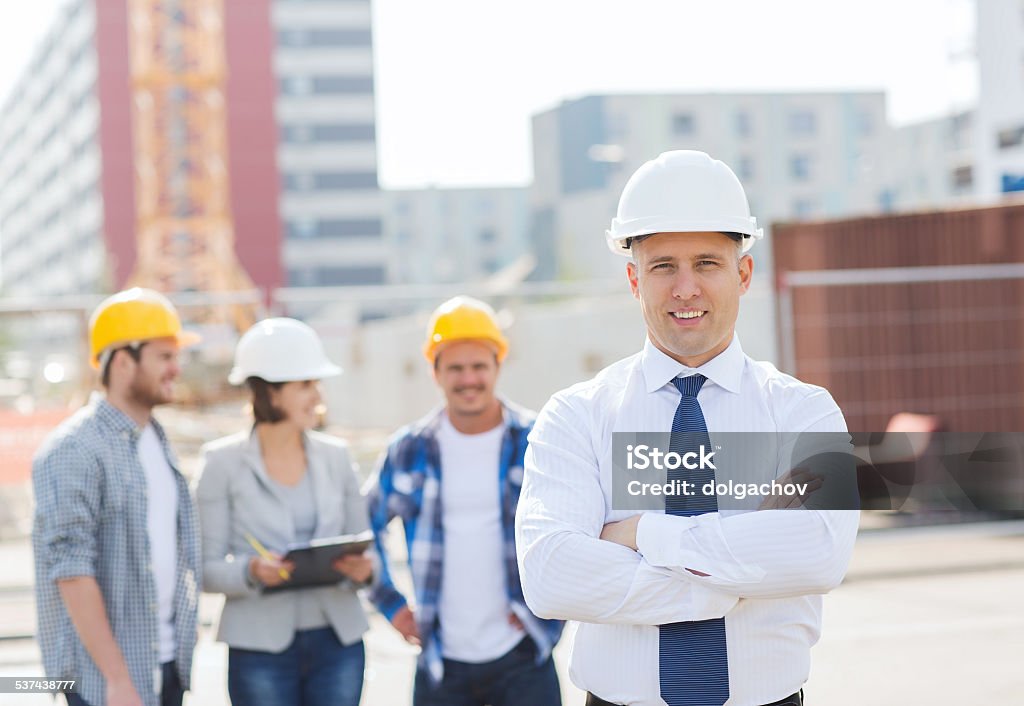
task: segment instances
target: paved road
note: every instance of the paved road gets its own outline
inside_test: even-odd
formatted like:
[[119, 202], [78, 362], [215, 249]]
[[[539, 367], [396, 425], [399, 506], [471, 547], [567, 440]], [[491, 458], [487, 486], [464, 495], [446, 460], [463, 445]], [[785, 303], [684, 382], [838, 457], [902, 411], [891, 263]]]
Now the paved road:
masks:
[[[826, 598], [824, 635], [813, 653], [812, 677], [805, 690], [809, 703], [833, 706], [961, 706], [965, 704], [1013, 705], [1021, 703], [1024, 686], [1024, 523], [1004, 523], [915, 530], [891, 530], [861, 536], [847, 582]], [[403, 706], [409, 703], [414, 654], [378, 615], [366, 639], [369, 653], [364, 706]], [[25, 542], [0, 543], [0, 635], [29, 634], [35, 629], [31, 602], [29, 554]], [[196, 689], [186, 703], [190, 706], [227, 706], [223, 672], [227, 649], [212, 640], [207, 629], [198, 648], [195, 673]], [[30, 640], [0, 640], [0, 676], [40, 675], [38, 651]], [[565, 673], [566, 639], [556, 652], [565, 690], [565, 706], [581, 706], [583, 695], [569, 683]], [[0, 695], [1, 706], [42, 706], [54, 703], [44, 696]], [[206, 597], [203, 615], [216, 615], [217, 602]]]

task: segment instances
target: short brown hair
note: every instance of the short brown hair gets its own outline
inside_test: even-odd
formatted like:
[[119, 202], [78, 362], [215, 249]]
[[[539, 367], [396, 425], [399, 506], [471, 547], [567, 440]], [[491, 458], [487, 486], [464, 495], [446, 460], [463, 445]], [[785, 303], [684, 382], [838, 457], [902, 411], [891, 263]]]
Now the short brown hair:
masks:
[[271, 398], [271, 389], [278, 390], [282, 387], [283, 383], [279, 382], [269, 382], [261, 378], [253, 376], [248, 378], [246, 382], [252, 393], [252, 409], [256, 423], [276, 423], [284, 420], [286, 416], [284, 412], [273, 405]]
[[128, 345], [122, 346], [111, 351], [102, 364], [101, 377], [101, 384], [103, 388], [109, 388], [110, 382], [110, 369], [112, 365], [114, 357], [119, 351], [124, 350], [136, 363], [140, 362], [142, 353], [141, 350], [146, 343], [145, 341], [137, 345]]

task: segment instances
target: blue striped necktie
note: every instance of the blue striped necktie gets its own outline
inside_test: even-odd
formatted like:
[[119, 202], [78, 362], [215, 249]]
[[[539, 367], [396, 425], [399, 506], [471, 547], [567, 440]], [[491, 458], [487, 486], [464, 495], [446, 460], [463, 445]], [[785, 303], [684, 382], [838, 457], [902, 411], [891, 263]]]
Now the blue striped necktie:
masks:
[[[720, 706], [729, 698], [728, 665], [724, 617], [708, 620], [673, 623], [659, 626], [659, 676], [661, 696], [669, 706]], [[673, 419], [670, 451], [681, 455], [689, 451], [696, 452], [699, 459], [701, 444], [709, 451], [711, 447], [705, 420], [696, 396], [707, 378], [698, 374], [672, 380], [682, 395]], [[668, 472], [668, 480], [690, 481], [692, 496], [666, 496], [666, 513], [670, 515], [691, 516], [718, 511], [716, 494], [706, 496], [700, 491], [704, 484], [715, 480], [714, 469], [687, 470], [681, 466]]]

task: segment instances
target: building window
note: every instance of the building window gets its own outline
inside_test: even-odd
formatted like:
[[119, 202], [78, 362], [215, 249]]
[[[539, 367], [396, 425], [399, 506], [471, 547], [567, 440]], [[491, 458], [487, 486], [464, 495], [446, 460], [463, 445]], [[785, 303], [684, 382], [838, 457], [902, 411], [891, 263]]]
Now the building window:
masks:
[[380, 237], [382, 226], [380, 219], [297, 219], [284, 222], [287, 237], [304, 238], [333, 238], [356, 237], [371, 238]]
[[336, 76], [294, 76], [283, 79], [280, 84], [280, 90], [284, 95], [301, 96], [312, 94], [319, 95], [373, 93], [373, 76]]
[[893, 211], [895, 207], [896, 197], [896, 192], [891, 189], [883, 189], [878, 196], [878, 206], [880, 211], [884, 213], [888, 213]]
[[317, 284], [316, 277], [316, 273], [311, 269], [298, 269], [289, 271], [289, 284], [293, 286], [314, 286]]
[[288, 276], [290, 284], [301, 286], [351, 286], [383, 284], [386, 280], [386, 272], [384, 266], [375, 266], [321, 267], [314, 267], [289, 270]]
[[1024, 143], [1024, 126], [1018, 126], [1016, 127], [1000, 130], [997, 137], [999, 149], [1009, 149], [1017, 147]]
[[1004, 193], [1019, 192], [1024, 191], [1024, 175], [1018, 174], [1009, 174], [1005, 173], [1001, 175], [1001, 191]]
[[495, 211], [495, 205], [493, 199], [484, 197], [477, 200], [476, 203], [476, 209], [478, 214], [482, 216], [490, 216]]
[[613, 113], [608, 115], [607, 132], [609, 139], [616, 141], [621, 140], [627, 136], [628, 130], [628, 122], [625, 114], [619, 113]]
[[954, 190], [961, 190], [968, 189], [973, 186], [973, 169], [971, 165], [966, 165], [955, 168], [951, 175], [952, 182]]
[[312, 174], [304, 173], [286, 173], [282, 174], [282, 184], [285, 190], [290, 191], [307, 191], [313, 188], [314, 182]]
[[496, 231], [492, 228], [486, 228], [479, 231], [479, 241], [482, 243], [492, 243], [496, 241]]
[[375, 136], [375, 125], [369, 124], [337, 125], [326, 124], [312, 126], [312, 139], [317, 142], [373, 140]]
[[285, 173], [283, 177], [284, 189], [292, 191], [322, 191], [377, 188], [377, 177], [376, 172], [366, 172], [344, 173], [326, 172], [328, 173]]
[[805, 154], [791, 155], [790, 162], [790, 176], [795, 181], [808, 181], [811, 177], [811, 160], [809, 156]]
[[752, 126], [750, 113], [742, 109], [735, 114], [735, 122], [734, 122], [736, 137], [749, 137], [752, 133]]
[[952, 146], [957, 149], [969, 147], [971, 143], [971, 113], [965, 111], [952, 117], [950, 129], [951, 133], [950, 138]]
[[305, 239], [313, 238], [316, 234], [317, 226], [317, 222], [310, 219], [303, 219], [289, 222], [286, 225], [289, 236]]
[[694, 134], [696, 130], [695, 117], [690, 113], [676, 113], [672, 119], [672, 130], [674, 135], [679, 136], [689, 136]]
[[314, 179], [313, 188], [317, 190], [373, 189], [377, 189], [377, 172], [354, 172], [352, 173], [319, 173], [313, 175]]
[[306, 76], [294, 76], [283, 79], [281, 86], [281, 92], [286, 95], [301, 96], [310, 94], [312, 90], [312, 81], [310, 77]]
[[793, 216], [798, 219], [805, 219], [814, 215], [816, 210], [816, 205], [813, 199], [809, 198], [800, 198], [793, 201]]
[[313, 93], [320, 94], [363, 93], [373, 93], [373, 76], [320, 76], [313, 78]]
[[792, 135], [797, 136], [807, 136], [814, 135], [816, 131], [816, 116], [813, 111], [807, 110], [797, 110], [790, 113], [789, 118], [789, 130]]
[[278, 32], [277, 38], [279, 45], [283, 46], [300, 47], [305, 45], [307, 40], [307, 31], [304, 29], [292, 29]]
[[286, 143], [299, 144], [311, 142], [313, 131], [312, 126], [303, 124], [301, 125], [283, 125], [280, 130], [281, 140]]
[[278, 45], [285, 47], [349, 47], [372, 46], [372, 35], [371, 30], [347, 29], [299, 29], [282, 31], [278, 33]]
[[754, 163], [752, 158], [748, 155], [744, 155], [739, 158], [737, 166], [738, 176], [742, 181], [752, 180], [754, 177]]
[[865, 137], [870, 136], [874, 131], [874, 122], [872, 114], [865, 110], [858, 112], [857, 118], [858, 122], [858, 129], [860, 136]]

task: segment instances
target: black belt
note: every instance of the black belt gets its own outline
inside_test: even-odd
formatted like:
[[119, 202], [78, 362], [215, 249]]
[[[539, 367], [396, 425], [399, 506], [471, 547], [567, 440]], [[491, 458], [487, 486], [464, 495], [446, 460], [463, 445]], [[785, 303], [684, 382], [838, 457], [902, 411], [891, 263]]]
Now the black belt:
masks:
[[[803, 706], [802, 690], [780, 700], [764, 706]], [[620, 706], [602, 699], [588, 692], [586, 702], [586, 706]]]

